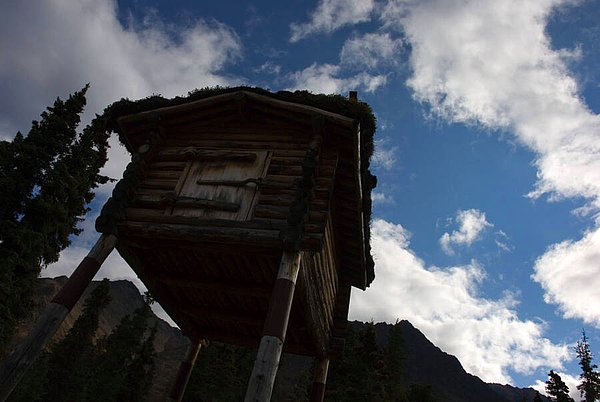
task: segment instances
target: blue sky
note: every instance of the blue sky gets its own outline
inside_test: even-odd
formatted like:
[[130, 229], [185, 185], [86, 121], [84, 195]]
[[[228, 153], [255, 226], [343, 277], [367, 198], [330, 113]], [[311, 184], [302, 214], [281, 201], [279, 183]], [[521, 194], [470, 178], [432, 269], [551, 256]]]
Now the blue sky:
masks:
[[[345, 94], [352, 89], [374, 109], [379, 123], [373, 165], [380, 182], [374, 193], [373, 244], [377, 279], [366, 292], [353, 292], [350, 318], [390, 322], [407, 318], [440, 348], [457, 356], [466, 370], [488, 381], [527, 386], [544, 379], [550, 367], [564, 374], [571, 386], [578, 371], [571, 348], [584, 327], [595, 351], [600, 351], [600, 84], [600, 0], [575, 1], [354, 0], [219, 2], [169, 1], [46, 1], [33, 7], [29, 3], [9, 0], [0, 18], [0, 136], [10, 139], [18, 129], [26, 133], [30, 122], [57, 96], [65, 96], [91, 82], [86, 119], [122, 96], [134, 99], [157, 93], [170, 97], [205, 86], [246, 84], [275, 90], [296, 89]], [[111, 190], [100, 188], [84, 233], [44, 275], [69, 274], [94, 239], [93, 218]], [[106, 173], [119, 178], [128, 157], [114, 138]], [[133, 274], [115, 255], [100, 273], [113, 278], [131, 278]]]

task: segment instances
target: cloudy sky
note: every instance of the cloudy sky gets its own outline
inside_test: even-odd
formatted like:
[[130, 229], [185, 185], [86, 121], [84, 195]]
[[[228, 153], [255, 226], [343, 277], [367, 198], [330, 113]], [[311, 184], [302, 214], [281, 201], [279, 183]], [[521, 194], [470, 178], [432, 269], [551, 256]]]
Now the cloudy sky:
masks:
[[[569, 378], [578, 374], [572, 348], [584, 327], [595, 351], [600, 351], [600, 23], [600, 0], [487, 0], [353, 0], [218, 2], [169, 1], [47, 0], [40, 2], [6, 0], [0, 18], [0, 138], [11, 139], [17, 130], [26, 131], [45, 106], [91, 82], [86, 119], [121, 97], [135, 99], [157, 93], [170, 98], [204, 86], [245, 84], [273, 89], [306, 89], [316, 92], [346, 94], [351, 89], [372, 106], [379, 122], [373, 166], [380, 183], [374, 193], [373, 246], [377, 277], [368, 291], [352, 293], [350, 319], [392, 322], [407, 318], [441, 349], [458, 357], [466, 370], [488, 381], [527, 386], [544, 379], [550, 367]], [[83, 233], [63, 255], [60, 262], [44, 270], [44, 277], [70, 273], [95, 238], [93, 219], [111, 188], [101, 188]], [[106, 173], [118, 178], [129, 156], [113, 140]], [[101, 277], [130, 278], [134, 275], [115, 254], [101, 270]]]

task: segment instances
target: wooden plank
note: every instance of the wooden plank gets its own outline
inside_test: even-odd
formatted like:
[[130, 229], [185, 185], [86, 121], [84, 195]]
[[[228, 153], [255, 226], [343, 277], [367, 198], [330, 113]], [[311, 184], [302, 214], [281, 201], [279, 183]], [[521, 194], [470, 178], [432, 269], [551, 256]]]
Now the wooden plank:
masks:
[[240, 204], [223, 201], [190, 197], [175, 196], [172, 194], [163, 194], [161, 195], [139, 195], [133, 199], [133, 205], [143, 207], [163, 208], [166, 206], [170, 206], [174, 208], [196, 208], [211, 209], [232, 212], [237, 212], [240, 208]]
[[172, 161], [168, 161], [166, 162], [152, 162], [148, 165], [148, 169], [151, 170], [162, 170], [183, 171], [183, 170], [186, 166], [186, 162]]
[[182, 171], [168, 170], [151, 170], [147, 169], [145, 173], [145, 178], [151, 179], [168, 180], [178, 180], [181, 175]]
[[[238, 161], [229, 160], [225, 164], [218, 160], [206, 162], [197, 161], [193, 163], [187, 178], [180, 192], [181, 196], [224, 202], [239, 205], [239, 209], [235, 211], [228, 211], [211, 209], [176, 206], [173, 211], [173, 215], [228, 219], [241, 221], [247, 220], [252, 208], [257, 187], [256, 183], [249, 182], [250, 179], [254, 180], [262, 178], [266, 172], [270, 155], [267, 150], [254, 153], [246, 153], [246, 155], [253, 155], [253, 159]], [[234, 183], [243, 183], [249, 181], [245, 185], [237, 185]]]
[[144, 189], [158, 189], [162, 190], [173, 191], [177, 184], [177, 180], [169, 180], [149, 179], [145, 179], [140, 182], [139, 188]]
[[260, 315], [253, 315], [245, 313], [241, 313], [236, 311], [228, 311], [216, 308], [213, 306], [190, 306], [188, 307], [184, 307], [183, 312], [192, 317], [201, 317], [204, 319], [223, 321], [228, 323], [241, 324], [255, 327], [258, 329], [262, 328], [264, 316]]
[[178, 224], [213, 227], [231, 227], [255, 229], [270, 230], [275, 230], [279, 231], [285, 224], [285, 220], [279, 220], [256, 218], [246, 221], [232, 221], [228, 219], [213, 219], [200, 217], [165, 215], [154, 213], [147, 213], [147, 211], [155, 211], [146, 209], [134, 208], [128, 208], [126, 214], [127, 220], [134, 222], [151, 222], [167, 224]]
[[177, 375], [170, 394], [170, 401], [175, 402], [180, 402], [183, 398], [187, 385], [200, 350], [204, 342], [196, 340], [192, 340], [189, 347], [184, 360], [180, 365]]
[[226, 227], [202, 227], [191, 225], [132, 222], [124, 222], [119, 225], [119, 233], [126, 235], [156, 240], [159, 239], [169, 239], [191, 243], [209, 242], [212, 243], [223, 243], [231, 245], [238, 244], [246, 244], [250, 245], [257, 244], [276, 248], [280, 247], [279, 235], [279, 231], [275, 230], [265, 230], [248, 228]]
[[173, 141], [170, 141], [168, 147], [164, 147], [158, 152], [154, 159], [156, 161], [166, 161], [171, 162], [175, 161], [179, 162], [188, 160], [228, 162], [242, 162], [253, 163], [257, 157], [256, 153], [252, 152], [246, 152], [234, 151], [230, 149], [208, 149], [189, 143], [184, 146], [173, 146]]
[[170, 287], [189, 288], [209, 292], [218, 292], [228, 294], [232, 294], [240, 296], [247, 296], [264, 298], [270, 295], [271, 286], [266, 285], [260, 285], [249, 283], [237, 283], [233, 281], [228, 281], [205, 279], [203, 277], [182, 275], [174, 276], [164, 274], [159, 276], [157, 280]]

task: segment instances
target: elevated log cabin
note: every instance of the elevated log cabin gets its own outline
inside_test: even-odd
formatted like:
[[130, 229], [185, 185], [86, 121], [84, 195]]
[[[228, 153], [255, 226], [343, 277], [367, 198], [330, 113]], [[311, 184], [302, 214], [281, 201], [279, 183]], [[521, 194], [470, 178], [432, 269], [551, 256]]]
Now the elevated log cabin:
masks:
[[[133, 157], [96, 222], [96, 229], [103, 235], [40, 320], [38, 333], [54, 331], [72, 307], [114, 246], [164, 308], [194, 344], [176, 382], [172, 398], [180, 400], [202, 340], [211, 340], [245, 346], [260, 347], [245, 401], [269, 401], [281, 351], [318, 357], [312, 400], [322, 400], [329, 356], [343, 348], [351, 286], [364, 290], [375, 277], [370, 249], [371, 190], [377, 182], [368, 169], [376, 123], [370, 108], [351, 93], [350, 100], [340, 96], [313, 95], [307, 92], [270, 92], [256, 88], [242, 87], [196, 91], [185, 98], [166, 99], [153, 97], [134, 102], [122, 99], [105, 110], [107, 129], [115, 131]], [[4, 372], [12, 372], [40, 350], [49, 337], [33, 334], [21, 353], [5, 365]], [[18, 383], [18, 375], [7, 376], [6, 384]]]
[[343, 345], [351, 286], [364, 290], [374, 278], [373, 263], [369, 247], [370, 193], [376, 182], [368, 168], [374, 130], [374, 117], [366, 104], [339, 96], [316, 96], [304, 92], [275, 94], [250, 87], [202, 91], [157, 107], [162, 102], [152, 98], [136, 103], [123, 101], [113, 107], [114, 129], [133, 156], [132, 161], [97, 221], [97, 231], [118, 236], [116, 248], [183, 331], [192, 339], [206, 339], [247, 346], [257, 346], [268, 324], [267, 313], [280, 305], [275, 284], [283, 252], [290, 251], [301, 252], [296, 293], [291, 307], [283, 351], [325, 358]]

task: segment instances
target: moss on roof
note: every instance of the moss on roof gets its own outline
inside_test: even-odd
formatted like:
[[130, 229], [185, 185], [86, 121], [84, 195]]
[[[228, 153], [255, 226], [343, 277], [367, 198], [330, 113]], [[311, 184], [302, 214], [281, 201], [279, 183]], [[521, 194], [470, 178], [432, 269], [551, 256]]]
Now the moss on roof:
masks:
[[371, 191], [376, 186], [377, 180], [375, 176], [371, 174], [369, 167], [374, 148], [374, 136], [376, 129], [376, 120], [371, 108], [367, 103], [351, 101], [345, 97], [338, 95], [313, 94], [307, 91], [287, 91], [271, 92], [262, 88], [242, 86], [236, 87], [214, 87], [194, 90], [189, 92], [187, 96], [166, 99], [159, 95], [155, 95], [135, 101], [127, 99], [122, 99], [108, 106], [104, 112], [109, 130], [117, 133], [120, 141], [131, 151], [118, 123], [120, 117], [149, 111], [161, 108], [180, 105], [219, 95], [236, 92], [242, 90], [284, 101], [310, 106], [360, 121], [361, 136], [363, 191], [363, 208], [365, 231], [365, 245], [367, 272], [367, 287], [374, 278], [374, 263], [371, 255], [369, 222], [370, 224], [372, 206]]

